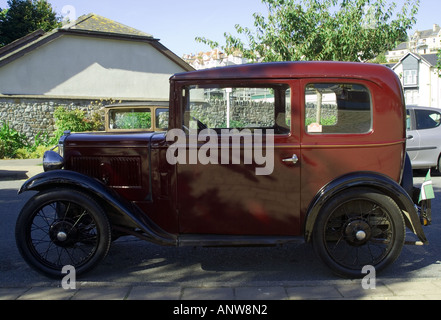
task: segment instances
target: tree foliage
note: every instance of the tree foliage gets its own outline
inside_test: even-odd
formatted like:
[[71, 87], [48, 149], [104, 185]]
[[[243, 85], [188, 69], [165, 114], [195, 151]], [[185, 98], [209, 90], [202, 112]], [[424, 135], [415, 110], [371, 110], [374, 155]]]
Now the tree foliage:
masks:
[[197, 36], [196, 41], [207, 44], [213, 48], [219, 47], [227, 53], [231, 53], [237, 50], [241, 51], [245, 57], [254, 61], [336, 60], [341, 61], [366, 61], [374, 58], [379, 54], [395, 47], [398, 43], [407, 39], [407, 32], [415, 24], [420, 0], [406, 0], [401, 9], [397, 11], [397, 5], [384, 0], [261, 0], [267, 5], [268, 13], [266, 17], [259, 13], [254, 14], [254, 30], [237, 24], [235, 28], [238, 35], [224, 34], [226, 44], [221, 46], [215, 41]]
[[3, 46], [12, 42], [34, 31], [41, 29], [48, 31], [61, 26], [61, 17], [57, 16], [51, 5], [45, 0], [8, 0], [8, 9], [0, 9], [0, 46]]

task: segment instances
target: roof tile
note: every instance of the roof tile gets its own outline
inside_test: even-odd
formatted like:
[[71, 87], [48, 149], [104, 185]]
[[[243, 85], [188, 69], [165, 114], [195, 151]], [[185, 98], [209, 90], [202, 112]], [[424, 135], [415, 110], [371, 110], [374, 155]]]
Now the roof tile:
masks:
[[97, 32], [137, 36], [147, 37], [154, 38], [151, 34], [146, 33], [125, 25], [104, 17], [92, 13], [90, 14], [81, 16], [75, 21], [63, 27], [63, 29], [70, 30], [79, 30]]

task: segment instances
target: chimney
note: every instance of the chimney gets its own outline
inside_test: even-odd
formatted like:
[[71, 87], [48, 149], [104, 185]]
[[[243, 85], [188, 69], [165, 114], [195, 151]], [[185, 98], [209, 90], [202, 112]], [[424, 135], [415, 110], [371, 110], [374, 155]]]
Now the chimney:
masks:
[[438, 24], [433, 24], [433, 32], [435, 32], [439, 31], [439, 27], [440, 28]]

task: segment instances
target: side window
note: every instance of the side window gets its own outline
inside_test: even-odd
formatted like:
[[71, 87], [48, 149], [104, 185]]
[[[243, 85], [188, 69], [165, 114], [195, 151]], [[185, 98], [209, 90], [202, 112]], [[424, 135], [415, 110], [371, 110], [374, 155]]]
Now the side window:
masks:
[[416, 122], [417, 126], [417, 130], [429, 129], [434, 128], [439, 126], [441, 121], [441, 114], [435, 111], [423, 110], [415, 110]]
[[269, 87], [222, 87], [214, 85], [208, 86], [190, 86], [185, 89], [185, 97], [183, 123], [184, 130], [201, 130], [208, 128], [216, 130], [220, 132], [221, 129], [273, 129], [275, 134], [288, 134], [290, 130], [291, 118], [290, 114], [291, 106], [291, 91], [288, 86], [282, 85], [277, 85]]
[[370, 93], [368, 89], [362, 85], [356, 84], [321, 83], [315, 84], [307, 84], [305, 91], [305, 123], [306, 131], [311, 134], [344, 134], [348, 133], [357, 134], [368, 133], [372, 128], [372, 114], [371, 110], [372, 106]]
[[157, 129], [166, 130], [168, 129], [169, 109], [163, 108], [159, 108], [157, 109], [156, 110], [156, 125]]
[[411, 130], [411, 119], [410, 110], [407, 109], [406, 112], [406, 128], [407, 130]]
[[151, 116], [151, 108], [127, 108], [125, 109], [115, 109], [109, 111], [109, 129], [150, 129], [152, 125]]

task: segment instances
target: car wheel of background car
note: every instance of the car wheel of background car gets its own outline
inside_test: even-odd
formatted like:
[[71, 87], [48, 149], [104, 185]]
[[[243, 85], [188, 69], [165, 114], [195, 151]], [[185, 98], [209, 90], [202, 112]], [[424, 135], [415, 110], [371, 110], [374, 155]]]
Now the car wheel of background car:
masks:
[[405, 240], [405, 225], [401, 211], [396, 204], [390, 197], [369, 189], [357, 189], [346, 191], [334, 197], [324, 206], [317, 219], [313, 235], [313, 242], [314, 248], [318, 255], [333, 272], [340, 276], [352, 278], [359, 278], [363, 276], [362, 271], [365, 266], [374, 266], [377, 273], [395, 261], [400, 254]]
[[84, 273], [97, 265], [107, 255], [111, 241], [111, 228], [108, 218], [96, 201], [81, 192], [71, 189], [43, 191], [31, 198], [23, 208], [17, 220], [15, 235], [18, 248], [25, 261], [37, 271], [51, 277], [63, 277], [62, 268], [69, 265], [74, 267], [77, 275]]

